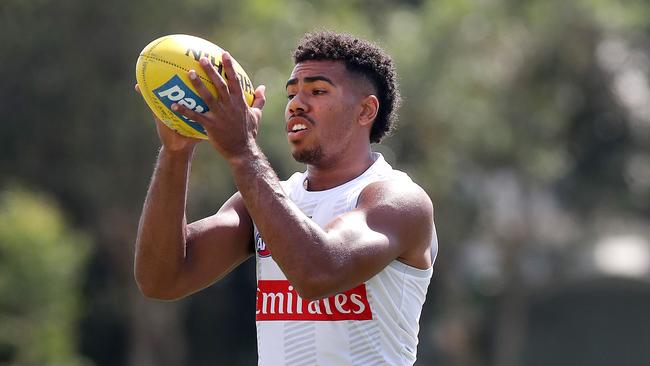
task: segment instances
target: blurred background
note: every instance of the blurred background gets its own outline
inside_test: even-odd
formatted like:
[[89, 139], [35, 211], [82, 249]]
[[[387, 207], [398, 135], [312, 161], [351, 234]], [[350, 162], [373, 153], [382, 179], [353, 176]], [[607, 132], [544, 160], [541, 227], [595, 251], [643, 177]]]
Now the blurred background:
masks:
[[[250, 260], [218, 283], [176, 303], [147, 300], [137, 290], [132, 273], [134, 244], [139, 216], [159, 145], [150, 113], [139, 95], [133, 91], [135, 62], [142, 47], [159, 36], [182, 32], [206, 38], [231, 52], [256, 84], [267, 84], [267, 103], [259, 141], [281, 178], [302, 167], [292, 161], [283, 131], [284, 84], [293, 66], [289, 57], [296, 42], [305, 32], [322, 28], [348, 32], [376, 41], [395, 57], [404, 98], [398, 132], [375, 149], [428, 190], [435, 206], [440, 250], [421, 321], [418, 365], [468, 366], [479, 365], [650, 365], [650, 2], [639, 0], [415, 0], [391, 1], [205, 0], [167, 1], [0, 0], [0, 279], [0, 365], [140, 366], [157, 365], [255, 365], [257, 360], [254, 318], [255, 270]], [[235, 188], [228, 171], [216, 153], [205, 142], [198, 149], [192, 173], [187, 215], [191, 221], [214, 213]]]

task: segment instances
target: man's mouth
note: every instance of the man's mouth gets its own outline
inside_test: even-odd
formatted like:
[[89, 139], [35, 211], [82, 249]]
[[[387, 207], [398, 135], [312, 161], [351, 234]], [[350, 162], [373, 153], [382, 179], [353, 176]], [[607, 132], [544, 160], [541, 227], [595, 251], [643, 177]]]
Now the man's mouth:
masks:
[[[301, 117], [295, 117], [291, 118], [287, 127], [287, 135], [291, 143], [296, 143], [304, 138], [309, 132], [308, 124], [308, 120]], [[299, 120], [302, 119], [302, 121]]]
[[296, 132], [304, 130], [308, 129], [307, 128], [304, 124], [294, 124], [290, 132]]
[[291, 136], [292, 135], [296, 136], [297, 135], [301, 135], [309, 130], [311, 125], [314, 122], [310, 118], [304, 115], [294, 115], [288, 119], [286, 128], [287, 128], [286, 132]]

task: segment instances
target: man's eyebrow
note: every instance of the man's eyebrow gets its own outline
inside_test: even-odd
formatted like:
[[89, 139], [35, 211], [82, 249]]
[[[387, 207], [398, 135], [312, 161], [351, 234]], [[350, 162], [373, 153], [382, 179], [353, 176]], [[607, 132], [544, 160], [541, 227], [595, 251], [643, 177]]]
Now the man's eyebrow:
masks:
[[285, 89], [289, 87], [290, 85], [294, 85], [298, 83], [298, 79], [296, 78], [292, 78], [288, 80], [285, 86]]
[[[312, 83], [318, 81], [324, 81], [332, 85], [332, 86], [336, 86], [331, 79], [327, 78], [328, 77], [317, 75], [319, 76], [308, 76], [303, 79], [305, 83]], [[290, 85], [294, 85], [298, 83], [299, 80], [296, 78], [292, 78], [287, 81], [285, 88], [289, 87]]]

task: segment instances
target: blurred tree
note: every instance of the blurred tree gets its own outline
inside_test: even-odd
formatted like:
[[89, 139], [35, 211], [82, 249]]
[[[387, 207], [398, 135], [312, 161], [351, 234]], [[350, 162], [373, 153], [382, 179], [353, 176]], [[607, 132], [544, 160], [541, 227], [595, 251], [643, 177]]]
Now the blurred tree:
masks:
[[63, 218], [63, 213], [51, 199], [14, 185], [0, 192], [0, 365], [13, 365], [36, 366], [41, 365], [64, 366], [86, 365], [91, 363], [79, 355], [77, 347], [78, 323], [82, 309], [80, 285], [89, 247], [89, 241], [87, 237], [70, 228]]

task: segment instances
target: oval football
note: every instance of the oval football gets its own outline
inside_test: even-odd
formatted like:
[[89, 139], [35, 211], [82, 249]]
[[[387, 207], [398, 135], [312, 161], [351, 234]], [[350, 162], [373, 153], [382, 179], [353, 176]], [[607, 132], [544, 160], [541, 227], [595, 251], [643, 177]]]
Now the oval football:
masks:
[[[225, 79], [221, 56], [225, 51], [218, 46], [206, 40], [190, 35], [176, 34], [161, 37], [149, 43], [141, 52], [136, 63], [136, 79], [144, 100], [153, 112], [164, 124], [185, 136], [203, 139], [208, 139], [205, 131], [201, 125], [172, 110], [170, 106], [174, 103], [181, 104], [200, 113], [205, 113], [210, 109], [192, 85], [188, 76], [188, 71], [193, 69], [213, 95], [217, 95], [217, 90], [202, 69], [199, 63], [200, 57], [206, 57]], [[253, 84], [246, 73], [237, 61], [233, 59], [233, 65], [248, 105], [252, 105], [254, 94]]]

